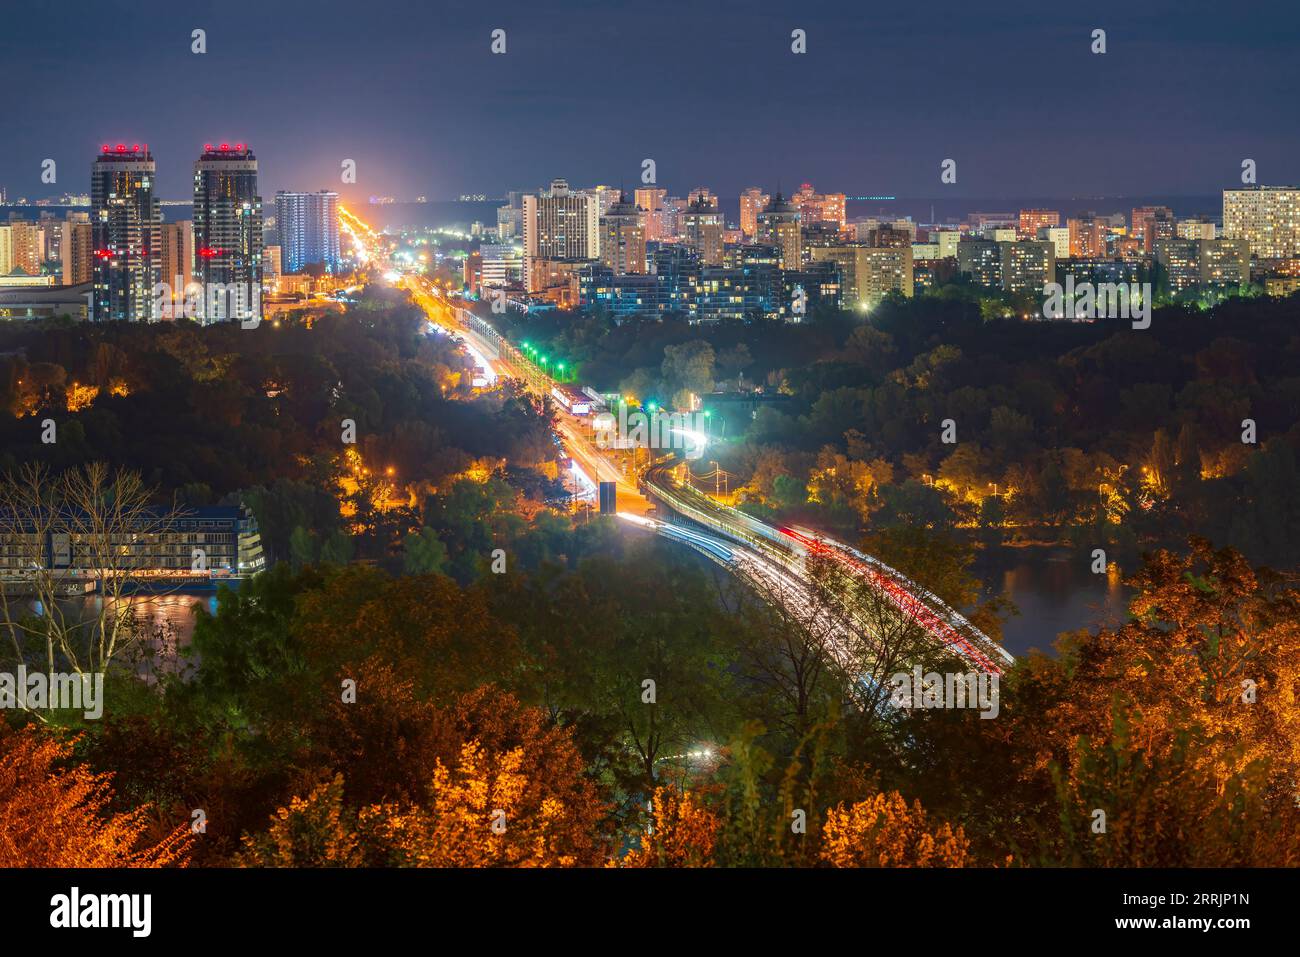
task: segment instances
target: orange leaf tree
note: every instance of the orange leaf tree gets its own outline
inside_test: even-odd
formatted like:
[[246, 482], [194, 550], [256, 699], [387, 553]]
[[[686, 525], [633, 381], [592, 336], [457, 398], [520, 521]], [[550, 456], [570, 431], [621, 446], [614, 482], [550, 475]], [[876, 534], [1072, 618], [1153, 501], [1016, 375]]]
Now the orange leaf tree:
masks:
[[846, 806], [842, 804], [828, 810], [822, 834], [821, 861], [835, 867], [962, 867], [970, 863], [969, 842], [960, 827], [954, 830], [948, 823], [932, 826], [918, 800], [909, 806], [900, 793], [893, 791]]
[[665, 787], [657, 787], [652, 796], [652, 822], [639, 847], [624, 857], [621, 863], [629, 867], [707, 867], [713, 865], [713, 856], [721, 821], [716, 814], [705, 806], [698, 795], [690, 791], [679, 792]]
[[95, 774], [82, 765], [63, 766], [73, 747], [43, 732], [28, 729], [0, 736], [0, 867], [140, 867], [183, 866], [188, 862], [192, 838], [187, 824], [182, 824], [156, 842], [149, 839], [148, 806], [142, 806], [120, 814], [108, 810], [114, 796], [109, 773]]

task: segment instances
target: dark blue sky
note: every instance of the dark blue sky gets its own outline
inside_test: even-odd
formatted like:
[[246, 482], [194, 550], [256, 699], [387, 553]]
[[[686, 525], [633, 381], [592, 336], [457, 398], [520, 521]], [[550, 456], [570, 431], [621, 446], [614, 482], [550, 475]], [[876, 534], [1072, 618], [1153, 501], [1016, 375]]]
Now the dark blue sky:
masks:
[[[827, 190], [918, 197], [998, 197], [1212, 193], [1237, 181], [1243, 157], [1256, 159], [1261, 183], [1300, 182], [1300, 6], [1293, 2], [1190, 2], [1186, 0], [949, 2], [594, 2], [439, 3], [432, 0], [172, 0], [27, 0], [6, 3], [0, 23], [0, 50], [9, 96], [0, 116], [0, 181], [14, 196], [87, 189], [88, 165], [102, 141], [148, 142], [156, 155], [163, 196], [187, 197], [191, 166], [204, 142], [246, 141], [260, 157], [265, 196], [280, 188], [338, 188], [341, 161], [358, 161], [358, 193], [437, 198], [535, 185], [560, 175], [576, 184], [637, 182], [643, 157], [656, 159], [660, 184], [679, 194], [699, 183], [732, 196], [744, 185], [811, 182]], [[948, 156], [959, 161], [956, 186], [940, 186], [939, 163]], [[40, 163], [47, 156], [58, 161], [58, 186], [41, 186]], [[489, 53], [490, 31], [507, 29], [507, 54]], [[790, 31], [807, 31], [808, 53], [790, 53]], [[1090, 53], [1092, 29], [1107, 30], [1107, 54]], [[207, 30], [207, 54], [189, 52], [195, 27]]]

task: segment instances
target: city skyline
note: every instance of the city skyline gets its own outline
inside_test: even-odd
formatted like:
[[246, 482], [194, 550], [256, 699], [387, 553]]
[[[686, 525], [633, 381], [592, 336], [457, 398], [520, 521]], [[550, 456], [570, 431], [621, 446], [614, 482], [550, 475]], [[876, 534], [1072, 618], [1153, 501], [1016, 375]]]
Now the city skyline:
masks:
[[[756, 178], [735, 189], [714, 189], [722, 174], [706, 171], [693, 178], [669, 180], [659, 177], [657, 162], [652, 169], [653, 183], [635, 175], [617, 178], [598, 174], [588, 179], [574, 178], [548, 162], [545, 166], [553, 171], [535, 182], [516, 182], [496, 191], [450, 195], [402, 194], [368, 191], [343, 182], [319, 187], [279, 186], [265, 190], [269, 196], [279, 193], [302, 195], [333, 193], [352, 205], [410, 205], [430, 202], [509, 204], [511, 196], [546, 193], [556, 181], [577, 192], [607, 191], [615, 198], [620, 191], [646, 209], [645, 196], [653, 194], [693, 203], [699, 194], [728, 214], [728, 223], [743, 224], [746, 215], [740, 204], [751, 194], [761, 198], [760, 208], [779, 192], [787, 200], [802, 192], [829, 193], [857, 207], [885, 204], [959, 206], [968, 211], [979, 211], [981, 203], [1029, 210], [1034, 202], [1047, 202], [1063, 208], [1082, 208], [1080, 204], [1129, 202], [1143, 198], [1193, 201], [1220, 200], [1223, 192], [1258, 183], [1296, 189], [1300, 174], [1292, 179], [1262, 176], [1257, 160], [1247, 156], [1237, 168], [1225, 170], [1220, 181], [1197, 192], [1176, 192], [1157, 182], [1151, 191], [1119, 190], [1097, 193], [1063, 190], [1055, 195], [1020, 192], [962, 195], [939, 188], [908, 196], [884, 193], [864, 195], [820, 177], [800, 175], [806, 164], [763, 178]], [[111, 137], [88, 143], [74, 165], [92, 164], [99, 158], [147, 153], [157, 164], [154, 190], [163, 206], [190, 205], [192, 186], [190, 175], [170, 194], [159, 184], [175, 177], [176, 165], [192, 171], [193, 156], [214, 153], [253, 151], [256, 144], [233, 141], [219, 142], [210, 137], [187, 148], [179, 160], [160, 156], [148, 140], [115, 140]], [[92, 176], [69, 180], [64, 173], [53, 183], [22, 192], [0, 182], [0, 206], [89, 206]], [[258, 148], [259, 167], [265, 165], [264, 153]], [[861, 211], [848, 208], [854, 216]]]
[[[783, 869], [842, 890], [812, 900], [828, 928], [848, 901], [878, 904], [873, 938], [918, 940], [953, 907], [1038, 942], [1100, 929], [1244, 930], [1273, 920], [1280, 875], [1300, 867], [1300, 138], [1295, 122], [1300, 8], [1273, 0], [1235, 9], [1204, 0], [863, 4], [843, 0], [439, 5], [418, 2], [29, 0], [0, 19], [9, 95], [0, 140], [0, 850], [15, 930], [102, 929], [165, 940], [193, 937], [195, 901], [243, 943], [272, 926], [338, 943], [359, 922], [428, 929], [439, 901], [475, 930], [536, 902], [539, 928], [572, 911], [586, 936], [617, 941], [648, 921], [627, 907], [630, 878], [657, 903], [683, 870], [710, 869], [726, 890]], [[755, 922], [723, 899], [680, 925], [688, 938]], [[537, 872], [522, 897], [500, 873]]]
[[[1300, 29], [1300, 14], [1279, 4], [1245, 21], [1221, 16], [1210, 6], [1163, 3], [1140, 11], [1105, 3], [1081, 15], [1012, 3], [993, 13], [946, 4], [924, 10], [875, 10], [868, 19], [848, 4], [823, 4], [791, 11], [772, 5], [702, 12], [679, 4], [660, 5], [649, 30], [638, 13], [579, 7], [558, 18], [509, 2], [486, 14], [438, 13], [410, 3], [388, 3], [362, 17], [348, 4], [276, 5], [251, 25], [214, 5], [183, 12], [150, 2], [119, 12], [80, 2], [64, 5], [70, 26], [57, 68], [30, 91], [6, 133], [0, 176], [11, 198], [81, 191], [66, 173], [95, 141], [147, 141], [158, 157], [185, 156], [220, 130], [255, 146], [265, 159], [263, 191], [337, 189], [349, 200], [370, 195], [452, 197], [541, 185], [562, 174], [575, 183], [639, 183], [642, 159], [655, 159], [660, 183], [708, 183], [725, 197], [793, 175], [855, 195], [953, 196], [1201, 195], [1229, 184], [1244, 157], [1257, 161], [1261, 182], [1296, 183], [1297, 132], [1273, 123], [1261, 135], [1252, 115], [1284, 114], [1299, 77], [1288, 47]], [[45, 15], [38, 6], [10, 13], [0, 55], [38, 71], [53, 64], [45, 50]], [[96, 85], [104, 46], [141, 51], [115, 59], [116, 83], [146, 96], [88, 99], [79, 92]], [[159, 196], [184, 196], [185, 169], [160, 159]], [[358, 167], [355, 187], [340, 183], [340, 164], [350, 158]], [[168, 76], [165, 101], [147, 104], [157, 75]], [[957, 182], [940, 184], [940, 162], [957, 159]], [[54, 185], [40, 181], [45, 159], [55, 159], [61, 175]], [[1106, 30], [1106, 53], [1092, 53], [1094, 29]], [[793, 30], [804, 30], [807, 53], [791, 52]], [[490, 51], [495, 29], [505, 30], [505, 54]], [[205, 53], [192, 53], [195, 29], [204, 30]]]

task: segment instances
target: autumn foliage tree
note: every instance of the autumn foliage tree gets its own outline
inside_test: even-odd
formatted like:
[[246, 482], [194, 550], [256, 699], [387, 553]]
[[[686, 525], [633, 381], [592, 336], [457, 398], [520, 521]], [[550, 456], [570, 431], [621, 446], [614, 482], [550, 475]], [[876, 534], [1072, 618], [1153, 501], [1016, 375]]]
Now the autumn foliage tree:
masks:
[[[1193, 539], [1188, 553], [1156, 552], [1134, 578], [1133, 620], [1118, 629], [1070, 639], [1060, 666], [1039, 665], [1023, 690], [1042, 704], [1032, 768], [1052, 776], [1059, 802], [1061, 837], [1049, 856], [1062, 862], [1112, 866], [1294, 866], [1300, 862], [1300, 810], [1296, 806], [1300, 756], [1300, 594], [1275, 574], [1251, 567], [1239, 553]], [[1095, 825], [1097, 811], [1104, 812], [1105, 831]]]
[[713, 854], [722, 822], [718, 815], [704, 804], [700, 796], [688, 790], [680, 791], [660, 786], [653, 793], [651, 799], [651, 822], [637, 849], [626, 855], [619, 863], [628, 867], [713, 867]]
[[385, 864], [400, 866], [441, 867], [552, 867], [594, 863], [592, 835], [582, 833], [581, 826], [592, 823], [578, 820], [573, 811], [554, 795], [530, 795], [536, 786], [522, 771], [525, 756], [519, 747], [503, 753], [489, 753], [476, 741], [465, 742], [455, 767], [437, 764], [426, 802], [412, 806], [374, 805], [361, 810], [358, 822], [370, 841], [381, 846]]
[[126, 812], [114, 812], [109, 808], [114, 796], [109, 773], [96, 774], [81, 765], [67, 764], [73, 746], [39, 730], [28, 729], [0, 734], [0, 867], [145, 867], [184, 866], [189, 860], [192, 838], [187, 821], [155, 841], [149, 835], [149, 807], [142, 806]]
[[293, 797], [288, 806], [277, 809], [266, 832], [256, 835], [245, 835], [239, 861], [246, 866], [265, 867], [350, 867], [364, 864], [355, 825], [355, 815], [343, 803], [343, 776], [339, 774], [312, 789], [306, 797]]
[[[332, 739], [335, 775], [330, 781], [313, 785], [275, 812], [265, 833], [244, 836], [241, 862], [255, 866], [347, 866], [359, 861], [369, 865], [469, 867], [597, 865], [607, 858], [605, 822], [609, 810], [586, 771], [569, 731], [551, 725], [543, 711], [524, 707], [512, 695], [488, 686], [461, 696], [442, 708], [416, 702], [398, 678], [376, 662], [364, 673], [386, 679], [375, 688], [397, 693], [392, 707], [375, 691], [376, 703], [366, 705], [367, 684], [361, 683], [357, 704], [336, 707], [340, 728]], [[346, 780], [352, 759], [357, 759], [358, 787]], [[428, 769], [422, 786], [411, 775], [418, 768]]]
[[960, 826], [954, 830], [949, 823], [932, 824], [918, 800], [909, 806], [901, 794], [894, 790], [850, 805], [840, 804], [827, 812], [822, 834], [821, 861], [833, 867], [962, 867], [970, 864], [969, 842]]

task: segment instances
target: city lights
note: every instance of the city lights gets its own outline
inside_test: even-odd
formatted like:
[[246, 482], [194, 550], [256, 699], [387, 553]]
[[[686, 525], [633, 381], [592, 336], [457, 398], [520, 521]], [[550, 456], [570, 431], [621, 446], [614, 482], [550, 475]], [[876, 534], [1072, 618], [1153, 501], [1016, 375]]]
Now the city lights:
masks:
[[143, 0], [130, 4], [10, 4], [3, 15], [8, 102], [0, 164], [0, 856], [14, 937], [70, 929], [252, 953], [279, 942], [353, 949], [411, 931], [436, 950], [468, 931], [493, 948], [665, 946], [664, 924], [693, 949], [768, 950], [792, 926], [816, 946], [1051, 949], [1153, 929], [1203, 932], [1232, 953], [1255, 928], [1285, 927], [1300, 840], [1300, 140], [1293, 122], [1300, 12], [1291, 5], [942, 6], [502, 4], [468, 12], [421, 4], [203, 5], [191, 13]]

